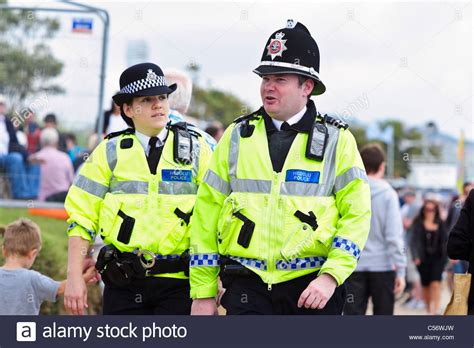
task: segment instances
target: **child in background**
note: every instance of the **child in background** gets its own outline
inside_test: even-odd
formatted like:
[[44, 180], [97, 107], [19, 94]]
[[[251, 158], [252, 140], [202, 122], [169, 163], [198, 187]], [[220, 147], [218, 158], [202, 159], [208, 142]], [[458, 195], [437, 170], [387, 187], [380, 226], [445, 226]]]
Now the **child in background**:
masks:
[[[56, 281], [35, 271], [30, 269], [36, 258], [41, 248], [41, 236], [39, 226], [30, 220], [21, 218], [7, 225], [5, 229], [0, 229], [0, 235], [4, 235], [2, 249], [2, 253], [5, 259], [5, 264], [0, 269], [0, 315], [38, 315], [42, 302], [47, 301], [55, 302], [58, 296], [63, 295], [66, 283], [66, 281]], [[86, 284], [90, 284], [96, 281], [96, 272], [94, 267], [90, 267], [82, 274]]]

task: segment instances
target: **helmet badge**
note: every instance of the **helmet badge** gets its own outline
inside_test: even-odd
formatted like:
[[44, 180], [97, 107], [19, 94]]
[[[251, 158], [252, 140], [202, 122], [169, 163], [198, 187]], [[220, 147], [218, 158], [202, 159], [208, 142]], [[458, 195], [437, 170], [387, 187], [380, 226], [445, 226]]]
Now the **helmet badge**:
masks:
[[275, 34], [275, 38], [270, 40], [270, 42], [268, 46], [267, 47], [267, 55], [270, 55], [272, 60], [277, 56], [282, 57], [283, 50], [284, 51], [288, 49], [285, 45], [285, 44], [287, 40], [283, 40], [284, 35], [283, 31]]
[[153, 81], [158, 80], [158, 76], [156, 74], [152, 69], [148, 69], [147, 72], [146, 80], [150, 80]]

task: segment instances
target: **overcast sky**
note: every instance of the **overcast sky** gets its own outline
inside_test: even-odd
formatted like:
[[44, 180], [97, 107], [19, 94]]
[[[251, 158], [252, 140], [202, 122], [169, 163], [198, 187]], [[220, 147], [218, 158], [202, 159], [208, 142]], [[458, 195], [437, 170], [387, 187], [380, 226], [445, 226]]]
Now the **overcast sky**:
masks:
[[[364, 123], [389, 118], [397, 118], [410, 125], [419, 125], [433, 119], [446, 133], [457, 136], [463, 128], [468, 139], [474, 140], [474, 124], [472, 110], [472, 7], [471, 1], [421, 2], [262, 2], [234, 2], [98, 1], [81, 2], [106, 9], [111, 17], [106, 77], [105, 105], [109, 105], [110, 98], [118, 88], [118, 77], [127, 66], [126, 49], [129, 42], [135, 40], [145, 40], [149, 48], [149, 59], [162, 67], [183, 69], [191, 61], [200, 65], [199, 82], [234, 93], [255, 109], [260, 105], [259, 88], [260, 78], [252, 72], [259, 62], [267, 39], [272, 32], [285, 26], [287, 18], [291, 18], [306, 25], [319, 45], [321, 57], [320, 75], [327, 88], [326, 93], [315, 98], [318, 109], [323, 113], [336, 112], [350, 123], [352, 117]], [[93, 122], [97, 114], [98, 79], [103, 25], [94, 15], [79, 15], [64, 14], [61, 21], [61, 29], [52, 45], [55, 55], [65, 62], [64, 72], [58, 82], [64, 85], [68, 93], [60, 97], [50, 97], [44, 111], [55, 111], [63, 122], [81, 125]], [[93, 18], [93, 34], [79, 34], [71, 31], [73, 17]], [[41, 1], [41, 6], [59, 6], [53, 2]], [[10, 0], [11, 4], [31, 4], [31, 2]]]

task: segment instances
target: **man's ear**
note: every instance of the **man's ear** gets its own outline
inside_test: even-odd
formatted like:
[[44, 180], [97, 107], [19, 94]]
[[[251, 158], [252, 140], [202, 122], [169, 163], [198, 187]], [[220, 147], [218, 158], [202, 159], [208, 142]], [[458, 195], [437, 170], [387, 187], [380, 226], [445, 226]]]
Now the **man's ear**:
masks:
[[308, 79], [304, 82], [303, 87], [303, 88], [305, 95], [306, 96], [310, 96], [314, 88], [315, 84], [313, 80], [312, 79]]

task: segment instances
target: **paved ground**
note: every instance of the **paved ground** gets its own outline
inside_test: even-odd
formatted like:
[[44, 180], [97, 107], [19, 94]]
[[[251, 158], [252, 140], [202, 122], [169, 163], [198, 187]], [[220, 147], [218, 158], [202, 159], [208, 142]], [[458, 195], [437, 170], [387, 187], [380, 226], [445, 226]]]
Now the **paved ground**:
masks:
[[[396, 315], [429, 315], [425, 309], [411, 309], [406, 307], [402, 305], [406, 300], [408, 298], [408, 294], [404, 294], [396, 301], [394, 313]], [[442, 315], [447, 304], [448, 304], [451, 297], [451, 293], [448, 286], [447, 282], [443, 281], [442, 285], [442, 289], [440, 307], [440, 315]], [[368, 314], [372, 314], [372, 309], [369, 307]]]

